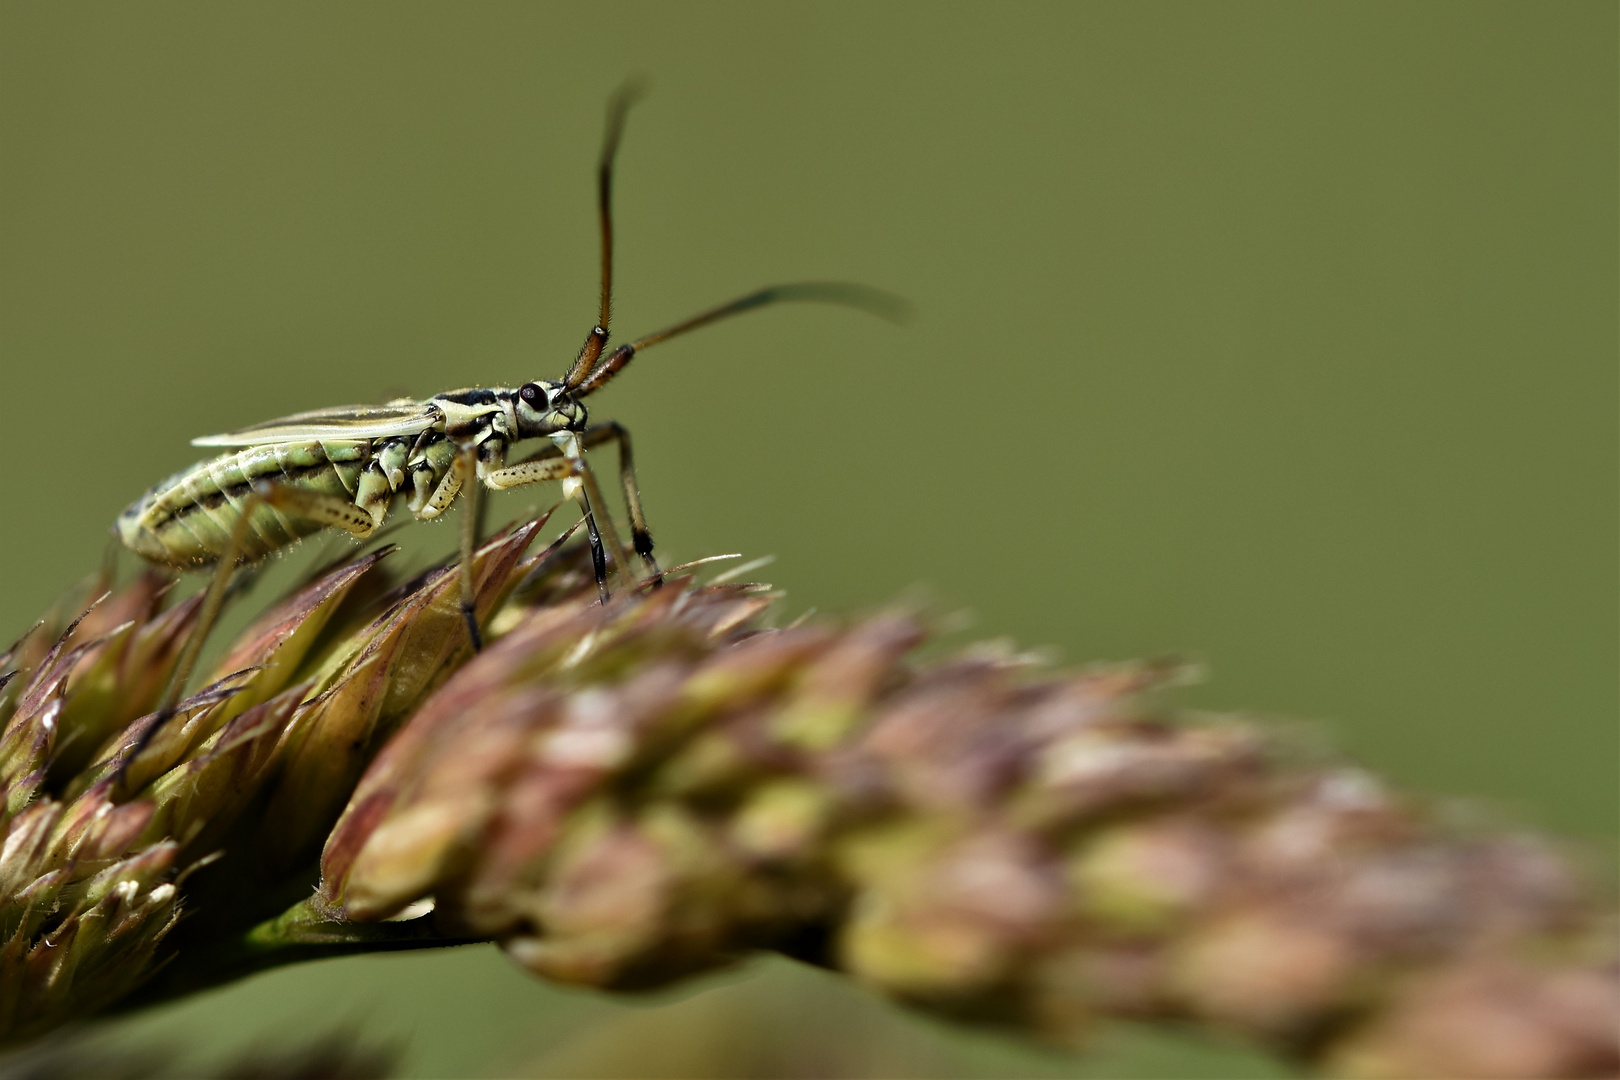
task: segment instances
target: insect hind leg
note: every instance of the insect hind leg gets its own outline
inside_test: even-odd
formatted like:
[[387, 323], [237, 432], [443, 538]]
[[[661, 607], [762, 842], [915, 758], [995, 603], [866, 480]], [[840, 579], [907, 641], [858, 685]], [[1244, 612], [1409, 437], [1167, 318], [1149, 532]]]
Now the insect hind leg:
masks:
[[[338, 528], [359, 539], [366, 539], [381, 522], [386, 513], [386, 503], [382, 504], [379, 513], [370, 512], [349, 499], [319, 491], [314, 491], [271, 480], [261, 480], [254, 485], [253, 498], [283, 514], [327, 527]], [[241, 516], [244, 521], [252, 515], [245, 513]]]
[[192, 674], [203, 644], [217, 619], [232, 577], [239, 565], [251, 559], [244, 559], [255, 513], [262, 507], [269, 507], [282, 514], [321, 525], [340, 528], [358, 538], [368, 537], [381, 521], [347, 499], [270, 480], [261, 480], [254, 484], [243, 501], [232, 525], [228, 546], [218, 561], [204, 597], [197, 623], [188, 638], [160, 703], [160, 712], [172, 712]]
[[[157, 709], [157, 718], [124, 757], [125, 770], [177, 712], [177, 706], [194, 671], [201, 649], [218, 619], [232, 579], [240, 564], [253, 560], [245, 557], [255, 512], [266, 506], [284, 515], [343, 530], [362, 540], [371, 534], [386, 515], [387, 503], [382, 503], [374, 516], [348, 500], [328, 493], [308, 490], [265, 478], [253, 485], [238, 508], [225, 552], [220, 556], [205, 593], [198, 618], [181, 650]], [[121, 771], [114, 787], [121, 788], [123, 780]]]

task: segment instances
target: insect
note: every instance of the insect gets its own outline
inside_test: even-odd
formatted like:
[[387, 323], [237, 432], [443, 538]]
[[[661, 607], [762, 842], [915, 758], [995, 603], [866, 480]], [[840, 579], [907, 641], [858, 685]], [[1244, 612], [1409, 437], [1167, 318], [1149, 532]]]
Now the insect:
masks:
[[[472, 595], [471, 556], [477, 541], [475, 502], [480, 486], [498, 490], [560, 480], [564, 497], [578, 502], [586, 525], [601, 602], [608, 603], [608, 559], [632, 583], [631, 552], [622, 545], [586, 459], [586, 451], [614, 442], [634, 553], [656, 583], [659, 573], [635, 475], [629, 433], [617, 423], [590, 424], [584, 399], [606, 386], [640, 351], [731, 315], [782, 301], [813, 301], [849, 305], [891, 318], [898, 314], [898, 300], [877, 290], [841, 282], [806, 282], [763, 288], [607, 352], [611, 311], [613, 240], [611, 205], [614, 164], [626, 116], [640, 92], [631, 84], [612, 98], [596, 176], [601, 249], [601, 287], [598, 319], [562, 380], [531, 381], [515, 388], [471, 388], [379, 405], [327, 408], [193, 440], [195, 446], [229, 448], [160, 482], [119, 515], [115, 532], [125, 545], [149, 561], [177, 569], [216, 568], [199, 622], [171, 682], [165, 705], [173, 705], [220, 604], [232, 570], [323, 529], [336, 528], [363, 539], [381, 526], [399, 497], [418, 520], [438, 518], [460, 495], [463, 503], [460, 548], [463, 614], [475, 650], [481, 644]], [[541, 439], [542, 449], [514, 462], [508, 460], [513, 445]]]

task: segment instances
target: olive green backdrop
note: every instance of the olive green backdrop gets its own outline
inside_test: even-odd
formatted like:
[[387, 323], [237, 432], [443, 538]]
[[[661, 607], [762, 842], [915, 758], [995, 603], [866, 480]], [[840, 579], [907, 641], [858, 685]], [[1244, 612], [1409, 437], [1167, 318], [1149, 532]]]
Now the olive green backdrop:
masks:
[[[0, 634], [12, 636], [102, 555], [108, 522], [151, 482], [194, 459], [189, 437], [313, 407], [560, 375], [594, 318], [595, 246], [590, 174], [607, 94], [630, 72], [651, 75], [655, 92], [632, 116], [621, 160], [616, 327], [633, 335], [763, 283], [809, 277], [853, 278], [901, 291], [917, 308], [906, 329], [822, 307], [762, 312], [647, 353], [591, 406], [634, 430], [649, 515], [668, 556], [771, 552], [794, 609], [871, 606], [921, 582], [943, 608], [974, 611], [977, 632], [1055, 648], [1069, 661], [1186, 651], [1209, 661], [1213, 675], [1188, 700], [1313, 720], [1334, 743], [1402, 782], [1607, 844], [1617, 831], [1616, 7], [1612, 4], [1162, 5], [71, 4], [0, 5], [0, 399], [6, 432]], [[592, 1028], [657, 1016], [543, 988], [480, 952], [318, 966], [265, 978], [140, 1028], [223, 1044], [349, 1018], [380, 1034], [417, 1027], [408, 1068], [421, 1075], [510, 1068]], [[884, 1038], [929, 1045], [933, 1070], [1173, 1075], [1261, 1069], [1233, 1054], [1108, 1035], [1101, 1063], [1054, 1062], [887, 1018]], [[803, 989], [803, 1031], [846, 1036], [845, 1000], [818, 978], [777, 968], [756, 985]], [[422, 526], [415, 543], [448, 551], [453, 529]], [[651, 1062], [674, 1060], [643, 1033]], [[536, 495], [499, 501], [508, 517]]]

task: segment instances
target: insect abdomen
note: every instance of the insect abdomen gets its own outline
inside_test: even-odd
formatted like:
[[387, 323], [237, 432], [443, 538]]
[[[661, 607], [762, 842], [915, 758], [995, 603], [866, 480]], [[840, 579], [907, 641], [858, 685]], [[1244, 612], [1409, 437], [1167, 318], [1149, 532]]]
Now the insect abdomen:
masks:
[[[355, 498], [361, 474], [372, 454], [370, 441], [289, 443], [255, 446], [198, 463], [159, 483], [119, 515], [116, 528], [124, 544], [151, 561], [177, 567], [198, 567], [218, 561], [229, 549], [233, 530], [247, 506], [255, 483], [264, 480], [351, 500]], [[318, 523], [284, 514], [261, 502], [253, 507], [241, 550], [242, 561], [254, 561], [322, 527]]]

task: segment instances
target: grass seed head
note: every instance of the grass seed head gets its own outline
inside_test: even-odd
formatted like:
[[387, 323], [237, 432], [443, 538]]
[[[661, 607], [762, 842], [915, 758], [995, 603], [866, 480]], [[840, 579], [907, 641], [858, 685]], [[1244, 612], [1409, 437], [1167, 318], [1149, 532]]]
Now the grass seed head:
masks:
[[763, 586], [700, 583], [683, 571], [598, 603], [587, 548], [572, 541], [527, 553], [544, 519], [501, 532], [478, 550], [473, 574], [488, 647], [471, 656], [452, 567], [393, 583], [382, 551], [328, 569], [272, 607], [230, 645], [206, 684], [161, 722], [151, 712], [197, 608], [192, 600], [164, 608], [165, 583], [145, 576], [44, 622], [8, 652], [0, 702], [0, 1039], [19, 1041], [111, 1005], [168, 996], [302, 956], [490, 939], [544, 978], [612, 989], [645, 989], [770, 948], [838, 969], [876, 990], [916, 1004], [1075, 1046], [1099, 1016], [1125, 1016], [1228, 1030], [1351, 1076], [1498, 1074], [1578, 1076], [1620, 1069], [1613, 1019], [1620, 1002], [1605, 906], [1544, 839], [1457, 828], [1359, 770], [1294, 749], [1286, 735], [1239, 717], [1193, 715], [1167, 707], [1157, 692], [1184, 677], [1184, 666], [1156, 661], [1053, 673], [1004, 648], [980, 647], [925, 663], [914, 658], [927, 621], [907, 610], [772, 629]]

